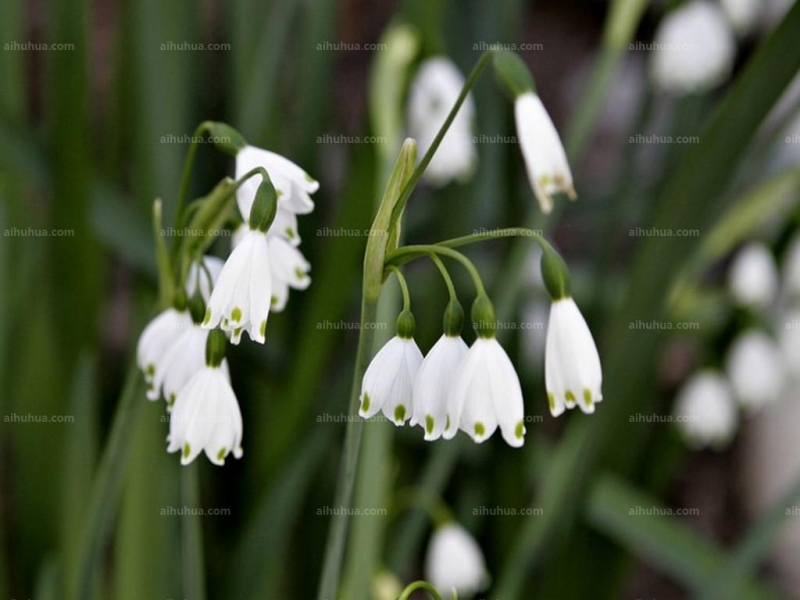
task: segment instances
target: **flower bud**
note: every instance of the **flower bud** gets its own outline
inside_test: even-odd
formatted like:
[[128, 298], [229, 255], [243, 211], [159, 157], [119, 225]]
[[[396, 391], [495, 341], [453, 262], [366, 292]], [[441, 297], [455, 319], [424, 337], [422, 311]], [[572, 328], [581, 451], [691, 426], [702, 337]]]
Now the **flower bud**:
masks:
[[493, 64], [496, 76], [499, 82], [509, 96], [512, 101], [526, 92], [535, 91], [535, 84], [532, 76], [527, 66], [524, 62], [516, 53], [509, 51], [495, 51], [493, 58]]
[[219, 329], [214, 329], [209, 333], [206, 345], [206, 364], [210, 367], [219, 367], [225, 356], [226, 347], [227, 343], [227, 339], [223, 331]]
[[249, 217], [249, 225], [250, 229], [260, 231], [265, 233], [272, 224], [275, 219], [277, 212], [277, 194], [268, 175], [263, 174], [263, 179], [257, 190], [255, 199], [252, 205]]
[[217, 149], [232, 156], [236, 156], [238, 152], [248, 145], [242, 134], [228, 124], [220, 122], [209, 122], [207, 125], [207, 131], [212, 142]]

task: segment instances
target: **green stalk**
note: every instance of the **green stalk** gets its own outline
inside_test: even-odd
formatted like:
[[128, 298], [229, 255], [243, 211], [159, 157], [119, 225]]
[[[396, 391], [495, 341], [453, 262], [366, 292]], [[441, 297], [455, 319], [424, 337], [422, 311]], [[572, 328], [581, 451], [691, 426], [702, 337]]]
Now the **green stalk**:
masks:
[[[201, 522], [201, 516], [196, 514], [184, 514], [182, 518], [181, 526], [182, 530], [182, 587], [184, 596], [193, 600], [202, 600], [206, 599], [205, 572], [205, 565], [203, 557], [203, 538]], [[181, 469], [181, 495], [183, 508], [196, 509], [200, 507], [199, 472], [199, 466], [196, 462]]]
[[432, 585], [425, 581], [416, 581], [407, 586], [398, 599], [399, 600], [408, 600], [413, 592], [419, 590], [425, 590], [436, 600], [443, 600], [442, 596], [438, 592]]
[[[386, 246], [394, 207], [403, 185], [407, 183], [416, 160], [416, 142], [408, 139], [403, 145], [388, 183], [372, 227], [365, 252], [359, 339], [348, 414], [355, 417], [358, 413], [361, 383], [370, 359], [375, 338], [375, 331], [372, 325], [376, 320], [385, 264]], [[342, 510], [331, 518], [330, 530], [325, 552], [318, 596], [322, 600], [335, 598], [338, 592], [346, 543], [348, 520], [347, 510]], [[342, 458], [335, 494], [334, 506], [341, 508], [351, 507], [363, 425], [361, 420], [354, 418], [348, 421]]]

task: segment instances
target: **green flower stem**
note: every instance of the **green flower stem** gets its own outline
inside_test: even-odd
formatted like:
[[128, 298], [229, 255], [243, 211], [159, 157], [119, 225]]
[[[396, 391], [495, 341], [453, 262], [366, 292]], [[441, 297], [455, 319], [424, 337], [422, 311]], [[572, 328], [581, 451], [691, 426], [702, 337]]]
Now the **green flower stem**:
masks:
[[410, 295], [408, 287], [406, 280], [401, 271], [397, 266], [392, 265], [388, 265], [386, 270], [393, 272], [397, 278], [402, 291], [403, 301], [403, 311], [410, 311]]
[[[206, 599], [205, 572], [205, 562], [203, 556], [203, 539], [201, 523], [201, 516], [190, 514], [182, 517], [181, 525], [182, 541], [181, 547], [182, 551], [181, 562], [182, 583], [183, 595], [187, 598], [202, 600]], [[183, 505], [192, 508], [198, 508], [200, 504], [199, 479], [199, 463], [195, 463], [181, 468], [181, 497]]]
[[[337, 597], [340, 576], [344, 555], [348, 521], [346, 513], [332, 515], [328, 539], [326, 544], [324, 561], [319, 593], [320, 600]], [[361, 383], [370, 360], [376, 330], [370, 325], [376, 321], [378, 301], [365, 295], [362, 301], [358, 346], [348, 413], [353, 418], [358, 414]], [[347, 424], [341, 464], [334, 497], [334, 507], [349, 507], [352, 501], [363, 423], [362, 419], [352, 418]]]
[[438, 245], [412, 245], [405, 246], [387, 254], [386, 261], [387, 267], [394, 266], [399, 266], [407, 262], [426, 256], [433, 253], [448, 257], [457, 260], [465, 267], [473, 281], [479, 296], [486, 296], [485, 288], [479, 273], [473, 263], [463, 254], [451, 248]]
[[187, 152], [183, 168], [181, 181], [178, 196], [174, 222], [175, 222], [176, 229], [183, 226], [183, 212], [187, 199], [189, 186], [199, 144], [199, 139], [211, 128], [211, 121], [204, 121], [198, 125], [193, 134], [191, 143]]
[[451, 302], [457, 302], [458, 300], [454, 285], [447, 269], [441, 259], [434, 253], [430, 253], [428, 256], [438, 269], [446, 285]]
[[[416, 160], [416, 142], [408, 139], [402, 147], [388, 182], [373, 223], [365, 252], [362, 288], [361, 323], [348, 415], [355, 417], [358, 413], [361, 384], [369, 362], [376, 336], [373, 324], [376, 320], [384, 273], [387, 238], [392, 211], [401, 190], [408, 180]], [[337, 597], [345, 551], [348, 526], [348, 514], [344, 511], [332, 517], [323, 562], [318, 598], [323, 600]], [[334, 506], [351, 507], [363, 427], [363, 422], [356, 417], [348, 421], [337, 483], [334, 498]]]
[[419, 590], [425, 590], [436, 600], [443, 600], [443, 597], [439, 593], [432, 585], [425, 581], [419, 580], [408, 585], [399, 597], [398, 600], [408, 600], [413, 592]]
[[481, 55], [467, 79], [454, 105], [429, 148], [415, 169], [402, 191], [393, 209], [391, 223], [393, 227], [397, 224], [413, 191], [420, 180], [455, 118], [460, 108], [483, 71], [489, 63], [495, 51], [489, 50]]

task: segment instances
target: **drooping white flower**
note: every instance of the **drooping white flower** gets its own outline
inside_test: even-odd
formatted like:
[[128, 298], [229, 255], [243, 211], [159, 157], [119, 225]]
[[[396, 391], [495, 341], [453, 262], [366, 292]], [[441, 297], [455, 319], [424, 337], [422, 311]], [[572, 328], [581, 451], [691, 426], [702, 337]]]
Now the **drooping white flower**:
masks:
[[425, 563], [425, 578], [441, 593], [446, 596], [454, 590], [461, 596], [470, 597], [481, 590], [488, 582], [489, 578], [482, 551], [474, 538], [462, 527], [455, 523], [448, 523], [437, 528], [431, 537]]
[[144, 329], [139, 339], [137, 347], [137, 364], [144, 374], [149, 390], [163, 365], [163, 358], [181, 334], [192, 327], [192, 321], [188, 311], [179, 311], [174, 308], [170, 308], [163, 311], [152, 320]]
[[425, 431], [424, 440], [431, 441], [439, 439], [448, 423], [456, 423], [451, 429], [452, 435], [457, 431], [457, 415], [452, 415], [448, 403], [456, 371], [468, 351], [468, 347], [460, 336], [450, 336], [445, 334], [441, 337], [424, 358], [415, 379], [413, 390], [413, 414], [410, 424], [422, 426]]
[[538, 95], [533, 90], [517, 95], [515, 102], [515, 111], [516, 127], [520, 145], [530, 183], [544, 213], [549, 213], [553, 206], [552, 195], [559, 192], [565, 193], [572, 199], [576, 198], [571, 171], [558, 133]]
[[759, 309], [765, 308], [773, 302], [778, 290], [779, 277], [774, 258], [770, 250], [763, 244], [756, 242], [751, 242], [739, 251], [731, 264], [729, 272], [729, 288], [735, 300], [742, 305]]
[[738, 34], [743, 35], [747, 34], [755, 26], [764, 3], [758, 0], [721, 0], [721, 4], [726, 16]]
[[[288, 159], [274, 152], [248, 145], [241, 149], [236, 156], [235, 173], [237, 180], [255, 168], [263, 167], [268, 173], [279, 198], [279, 207], [296, 214], [306, 214], [313, 211], [314, 204], [309, 195], [315, 193], [319, 188], [319, 183], [311, 177], [300, 167]], [[247, 180], [237, 191], [237, 203], [242, 215], [248, 216], [259, 184], [259, 177], [254, 177]]]
[[387, 342], [378, 352], [369, 365], [362, 381], [359, 415], [367, 419], [382, 411], [385, 417], [400, 427], [410, 417], [413, 407], [412, 395], [414, 382], [423, 359], [422, 354], [413, 338], [402, 337], [398, 335]]
[[565, 408], [571, 409], [578, 405], [584, 413], [590, 414], [594, 412], [596, 402], [602, 401], [602, 371], [598, 352], [589, 327], [573, 299], [567, 296], [553, 301], [551, 307], [547, 335], [545, 355], [545, 381], [550, 412], [555, 417], [563, 413]]
[[655, 85], [662, 90], [678, 94], [702, 93], [723, 82], [731, 74], [735, 52], [735, 39], [719, 6], [707, 0], [694, 0], [669, 13], [661, 21], [654, 37], [651, 73]]
[[758, 330], [750, 330], [740, 335], [730, 349], [726, 361], [726, 371], [737, 398], [742, 406], [748, 409], [757, 409], [768, 403], [775, 401], [783, 391], [786, 380], [786, 371], [781, 353], [775, 342], [765, 332]]
[[523, 446], [525, 433], [523, 397], [518, 375], [506, 352], [494, 337], [483, 337], [479, 335], [468, 351], [455, 373], [451, 392], [452, 396], [448, 400], [448, 412], [452, 416], [442, 435], [447, 439], [453, 438], [457, 427], [470, 435], [477, 444], [491, 437], [499, 425], [504, 440], [512, 447]]
[[[280, 312], [285, 308], [288, 298], [290, 289], [303, 290], [310, 285], [311, 279], [308, 274], [311, 266], [296, 245], [282, 236], [272, 234], [272, 226], [267, 233], [267, 238], [269, 253], [270, 272], [272, 280], [271, 312]], [[247, 224], [242, 224], [233, 235], [232, 244], [235, 248], [250, 230]]]
[[[461, 92], [465, 82], [464, 77], [452, 61], [442, 56], [438, 56], [426, 60], [421, 64], [411, 85], [408, 107], [408, 124], [411, 136], [417, 140], [420, 158], [427, 152]], [[472, 125], [475, 110], [472, 97], [468, 96], [465, 100], [423, 175], [433, 185], [443, 186], [452, 180], [465, 181], [470, 178], [475, 168], [477, 157], [472, 138]]]
[[731, 389], [726, 379], [712, 370], [704, 370], [694, 375], [683, 387], [679, 393], [674, 409], [676, 423], [687, 442], [694, 447], [699, 448], [710, 446], [721, 449], [731, 440], [737, 428], [739, 417]]
[[[198, 325], [193, 325], [182, 333], [172, 345], [164, 356], [161, 362], [162, 367], [158, 369], [151, 386], [146, 393], [149, 400], [157, 400], [161, 393], [167, 403], [167, 409], [171, 411], [179, 392], [192, 378], [196, 373], [203, 369], [206, 363], [205, 350], [209, 332]], [[229, 379], [227, 363], [223, 363], [222, 370]]]
[[223, 330], [231, 332], [231, 342], [237, 344], [240, 340], [242, 332], [246, 330], [252, 340], [263, 344], [265, 340], [266, 327], [272, 299], [272, 277], [267, 234], [256, 230], [249, 230], [244, 235], [239, 244], [235, 246], [223, 267], [208, 303], [207, 310], [202, 326], [207, 329], [213, 329], [219, 325]]
[[181, 451], [181, 464], [189, 465], [202, 450], [211, 462], [222, 466], [228, 454], [232, 452], [235, 458], [240, 458], [242, 454], [241, 442], [243, 429], [242, 418], [238, 403], [229, 381], [226, 362], [224, 359], [218, 367], [206, 366], [196, 373], [178, 393], [170, 419], [170, 432], [168, 438], [168, 453]]

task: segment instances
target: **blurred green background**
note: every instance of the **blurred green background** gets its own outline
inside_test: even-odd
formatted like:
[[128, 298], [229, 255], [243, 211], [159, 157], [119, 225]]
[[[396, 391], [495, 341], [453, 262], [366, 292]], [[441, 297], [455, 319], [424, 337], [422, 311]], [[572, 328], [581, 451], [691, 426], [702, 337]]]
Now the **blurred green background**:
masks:
[[[664, 317], [664, 300], [679, 275], [699, 284], [768, 215], [778, 215], [777, 247], [794, 228], [798, 190], [797, 158], [782, 159], [781, 133], [796, 111], [797, 101], [777, 115], [772, 111], [800, 66], [800, 15], [795, 7], [783, 21], [743, 40], [732, 80], [712, 93], [680, 99], [662, 97], [650, 88], [642, 53], [627, 51], [627, 40], [649, 40], [665, 6], [617, 1], [622, 31], [611, 35], [605, 2], [286, 0], [164, 1], [4, 0], [0, 11], [0, 346], [0, 598], [313, 598], [316, 592], [344, 430], [357, 331], [364, 236], [326, 235], [323, 228], [367, 229], [402, 137], [407, 72], [381, 62], [386, 29], [404, 23], [416, 30], [419, 47], [411, 62], [444, 51], [467, 73], [481, 54], [481, 43], [542, 43], [543, 50], [519, 51], [537, 78], [539, 91], [567, 145], [580, 199], [547, 220], [538, 214], [515, 143], [479, 143], [479, 169], [470, 184], [418, 190], [408, 206], [406, 236], [410, 242], [439, 240], [486, 228], [526, 224], [546, 230], [571, 264], [577, 297], [598, 339], [605, 368], [605, 400], [594, 417], [574, 414], [556, 421], [547, 414], [541, 360], [529, 340], [545, 330], [505, 330], [501, 336], [525, 384], [529, 442], [518, 452], [496, 439], [477, 447], [463, 435], [451, 442], [424, 443], [421, 431], [372, 422], [366, 429], [355, 499], [362, 507], [386, 509], [388, 514], [353, 518], [342, 593], [347, 600], [370, 598], [373, 575], [385, 567], [405, 583], [420, 577], [430, 523], [423, 511], [398, 504], [402, 491], [417, 486], [442, 496], [482, 545], [493, 580], [492, 598], [779, 597], [790, 592], [765, 566], [784, 506], [796, 502], [794, 495], [762, 519], [747, 519], [729, 479], [735, 474], [737, 451], [688, 455], [672, 426], [629, 423], [632, 413], [668, 413], [672, 395], [688, 368], [663, 359], [675, 336], [625, 327], [631, 320]], [[299, 223], [314, 282], [307, 292], [293, 295], [285, 313], [272, 318], [266, 346], [243, 345], [231, 351], [232, 378], [244, 415], [244, 458], [217, 468], [199, 459], [200, 498], [187, 497], [178, 460], [165, 452], [167, 427], [162, 404], [147, 403], [132, 361], [137, 337], [152, 312], [157, 292], [150, 214], [153, 199], [162, 198], [167, 225], [172, 216], [188, 138], [200, 120], [231, 122], [253, 144], [281, 152], [321, 181], [315, 212]], [[541, 299], [527, 243], [504, 241], [468, 251], [484, 274], [503, 322], [520, 322], [531, 303]], [[437, 339], [447, 294], [432, 267], [415, 265], [408, 270], [417, 316], [419, 345], [425, 350]], [[475, 87], [476, 134], [513, 135], [513, 110], [489, 75]], [[732, 318], [712, 293], [683, 307], [704, 324], [687, 343], [718, 353]], [[762, 194], [756, 213], [708, 255], [699, 252], [708, 232], [731, 210], [780, 177], [780, 190]], [[232, 169], [210, 144], [201, 146], [191, 192], [199, 197]], [[644, 132], [701, 136], [699, 145], [656, 147], [626, 143], [628, 136]], [[630, 506], [700, 506], [704, 519], [657, 516], [630, 519]], [[630, 238], [630, 227], [700, 228], [700, 239]], [[139, 398], [116, 422], [123, 432], [109, 451], [108, 441], [122, 392]], [[539, 515], [496, 516], [475, 507], [534, 507]], [[189, 506], [222, 513], [181, 517], [169, 511]]]

